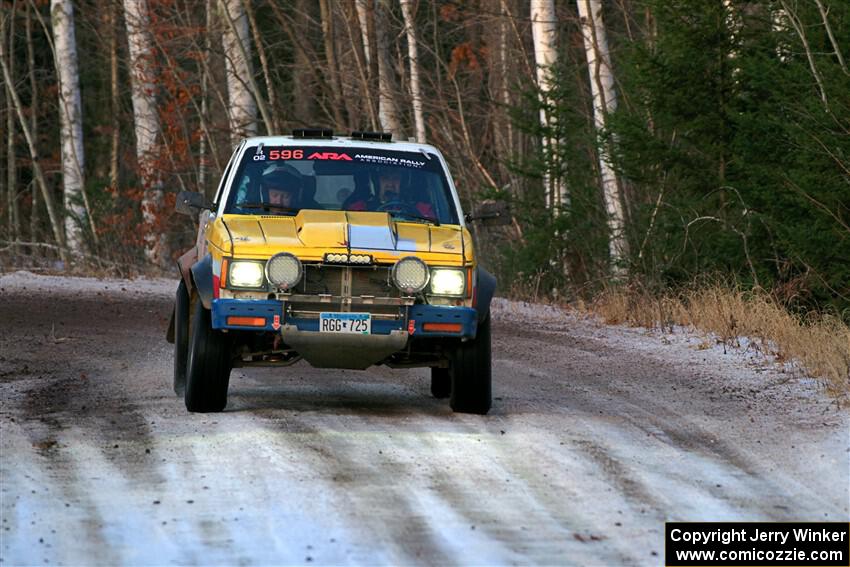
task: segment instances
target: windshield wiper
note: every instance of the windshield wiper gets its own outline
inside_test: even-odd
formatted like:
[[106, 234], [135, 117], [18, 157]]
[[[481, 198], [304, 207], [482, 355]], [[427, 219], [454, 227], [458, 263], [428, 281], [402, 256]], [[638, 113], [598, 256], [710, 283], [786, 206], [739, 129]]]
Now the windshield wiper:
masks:
[[436, 226], [440, 226], [439, 220], [434, 218], [422, 216], [406, 212], [400, 211], [390, 212], [393, 217], [399, 216], [403, 217], [407, 220], [411, 220], [420, 221], [430, 224], [434, 224]]
[[300, 208], [296, 208], [280, 205], [268, 203], [242, 203], [237, 205], [238, 208], [249, 209], [261, 209], [269, 211], [270, 210], [288, 212], [297, 214], [300, 210]]

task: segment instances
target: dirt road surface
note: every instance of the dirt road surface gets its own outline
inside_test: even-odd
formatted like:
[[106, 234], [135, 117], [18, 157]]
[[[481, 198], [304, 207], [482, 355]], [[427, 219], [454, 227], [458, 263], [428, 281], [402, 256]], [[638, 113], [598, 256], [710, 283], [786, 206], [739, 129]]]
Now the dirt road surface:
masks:
[[767, 369], [688, 336], [648, 336], [645, 331], [603, 327], [550, 308], [499, 301], [494, 310], [494, 408], [488, 416], [453, 415], [445, 402], [429, 398], [425, 370], [318, 371], [303, 363], [281, 370], [234, 370], [227, 411], [214, 415], [188, 414], [170, 389], [172, 350], [163, 338], [171, 307], [173, 282], [73, 280], [17, 273], [0, 276], [0, 516], [0, 565], [95, 564], [161, 565], [182, 564], [503, 564], [662, 565], [664, 520], [848, 520], [848, 413], [800, 374]]

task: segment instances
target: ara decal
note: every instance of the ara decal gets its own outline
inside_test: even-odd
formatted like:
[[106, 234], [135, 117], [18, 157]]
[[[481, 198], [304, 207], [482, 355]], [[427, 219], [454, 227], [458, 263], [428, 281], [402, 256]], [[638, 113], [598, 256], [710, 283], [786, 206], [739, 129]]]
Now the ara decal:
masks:
[[353, 161], [351, 157], [344, 153], [328, 152], [314, 152], [313, 154], [309, 155], [307, 159], [317, 160]]

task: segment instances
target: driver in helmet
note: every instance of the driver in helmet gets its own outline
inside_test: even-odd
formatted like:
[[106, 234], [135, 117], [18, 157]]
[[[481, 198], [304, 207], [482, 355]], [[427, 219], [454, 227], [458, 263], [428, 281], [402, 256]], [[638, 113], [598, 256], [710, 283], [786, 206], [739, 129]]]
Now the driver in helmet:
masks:
[[290, 173], [283, 171], [274, 171], [263, 176], [261, 180], [261, 184], [264, 201], [269, 204], [290, 209], [296, 209], [298, 206], [300, 187], [300, 180]]
[[356, 200], [347, 206], [347, 210], [358, 211], [394, 211], [403, 212], [407, 211], [431, 219], [437, 219], [430, 203], [419, 199], [414, 202], [405, 198], [402, 191], [402, 173], [396, 169], [382, 168], [379, 172], [377, 178], [377, 192], [372, 198]]

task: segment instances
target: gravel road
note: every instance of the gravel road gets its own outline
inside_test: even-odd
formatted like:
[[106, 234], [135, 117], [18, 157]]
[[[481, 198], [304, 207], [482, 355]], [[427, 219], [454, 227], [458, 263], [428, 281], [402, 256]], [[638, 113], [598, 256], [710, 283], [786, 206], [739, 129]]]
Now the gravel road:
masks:
[[160, 281], [100, 281], [15, 274], [0, 275], [0, 559], [2, 565], [85, 564], [169, 565], [174, 564], [501, 564], [662, 565], [664, 520], [848, 520], [849, 415], [811, 381], [793, 372], [781, 372], [681, 333], [665, 336], [629, 329], [605, 327], [550, 308], [498, 301], [494, 309], [494, 407], [489, 416], [453, 415], [445, 402], [430, 398], [424, 370], [318, 371], [303, 363], [284, 369], [236, 369], [232, 375], [227, 411], [214, 415], [189, 415], [170, 389], [172, 350], [164, 339], [175, 283]]

